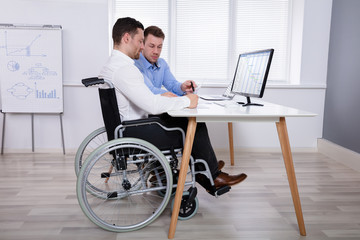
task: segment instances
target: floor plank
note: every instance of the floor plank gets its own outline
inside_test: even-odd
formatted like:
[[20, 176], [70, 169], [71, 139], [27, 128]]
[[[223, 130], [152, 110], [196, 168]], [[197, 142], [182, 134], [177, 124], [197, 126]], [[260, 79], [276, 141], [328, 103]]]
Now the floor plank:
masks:
[[[242, 153], [235, 157], [235, 166], [231, 166], [227, 154], [218, 153], [218, 158], [226, 161], [225, 171], [233, 174], [244, 172], [248, 175], [246, 181], [232, 188], [230, 192], [218, 198], [212, 197], [199, 186], [199, 211], [192, 219], [178, 222], [175, 239], [244, 239], [271, 240], [308, 239], [312, 240], [349, 239], [360, 239], [360, 173], [320, 154], [312, 153], [294, 153], [293, 157], [307, 233], [307, 237], [300, 237], [297, 224], [283, 161], [280, 153]], [[102, 230], [89, 221], [82, 212], [78, 204], [75, 190], [76, 177], [74, 171], [74, 155], [46, 154], [33, 153], [35, 154], [5, 154], [0, 157], [0, 240], [53, 239], [106, 239], [112, 240], [123, 239], [167, 239], [171, 213], [169, 206], [158, 219], [146, 228], [131, 233], [115, 233]]]

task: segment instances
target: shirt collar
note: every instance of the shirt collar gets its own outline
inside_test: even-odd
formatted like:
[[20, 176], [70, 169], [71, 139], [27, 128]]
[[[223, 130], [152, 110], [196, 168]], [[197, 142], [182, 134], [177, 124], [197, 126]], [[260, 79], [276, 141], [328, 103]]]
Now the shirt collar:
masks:
[[150, 69], [160, 68], [159, 62], [157, 61], [154, 65], [149, 62], [143, 55], [144, 54], [140, 53], [140, 59], [144, 65], [146, 69], [152, 68]]

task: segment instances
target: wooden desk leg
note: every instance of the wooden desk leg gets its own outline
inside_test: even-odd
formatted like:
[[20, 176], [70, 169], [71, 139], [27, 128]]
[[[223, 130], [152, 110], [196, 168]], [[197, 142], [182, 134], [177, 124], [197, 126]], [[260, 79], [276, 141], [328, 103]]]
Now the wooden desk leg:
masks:
[[234, 166], [234, 153], [233, 136], [233, 126], [232, 122], [228, 122], [228, 128], [229, 142], [230, 158], [231, 162], [231, 166]]
[[306, 236], [306, 232], [300, 200], [299, 195], [296, 178], [294, 168], [291, 150], [288, 135], [285, 118], [281, 117], [279, 122], [276, 122], [276, 125], [283, 156], [284, 161], [288, 179], [294, 206], [298, 224], [300, 235]]
[[175, 197], [171, 220], [168, 237], [169, 239], [173, 239], [175, 234], [178, 217], [179, 213], [180, 205], [184, 188], [186, 177], [187, 170], [189, 166], [189, 163], [192, 147], [195, 134], [196, 126], [196, 118], [194, 117], [190, 117], [188, 123], [187, 131], [186, 136], [183, 154], [181, 163], [176, 192]]

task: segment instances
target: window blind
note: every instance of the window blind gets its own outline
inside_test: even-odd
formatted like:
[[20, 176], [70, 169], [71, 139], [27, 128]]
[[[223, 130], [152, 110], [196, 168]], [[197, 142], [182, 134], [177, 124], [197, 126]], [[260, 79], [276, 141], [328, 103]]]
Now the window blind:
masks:
[[169, 7], [168, 0], [151, 0], [153, 1], [145, 0], [114, 0], [114, 15], [113, 23], [119, 18], [126, 17], [130, 17], [134, 18], [139, 21], [143, 24], [145, 28], [149, 26], [154, 25], [160, 27], [165, 34], [165, 38], [161, 55], [163, 59], [168, 60], [169, 39], [170, 39], [169, 32]]
[[[142, 22], [145, 28], [151, 25], [156, 25], [163, 29], [166, 36], [161, 57], [168, 61], [172, 71], [179, 81], [190, 79], [196, 80], [200, 84], [208, 82], [229, 82], [233, 76], [238, 55], [244, 52], [270, 48], [275, 48], [273, 60], [268, 81], [278, 81], [283, 82], [287, 81], [289, 56], [290, 29], [289, 24], [291, 0], [156, 0], [152, 1], [144, 0], [114, 0], [114, 21], [120, 17], [130, 16]], [[170, 56], [169, 51], [170, 47], [174, 56]]]
[[238, 0], [236, 6], [236, 30], [235, 28], [236, 36], [235, 52], [239, 53], [262, 49], [275, 48], [274, 55], [269, 76], [269, 80], [278, 81], [285, 81], [287, 76], [288, 63], [288, 37], [289, 33], [288, 28], [288, 22], [289, 16], [288, 12], [289, 6], [288, 0], [255, 0]]
[[182, 0], [176, 2], [176, 55], [176, 68], [175, 75], [179, 78], [184, 79], [195, 79], [199, 81], [213, 81], [226, 78], [227, 76], [228, 51], [229, 27], [228, 21], [229, 17], [229, 0], [204, 0], [200, 1], [186, 0]]

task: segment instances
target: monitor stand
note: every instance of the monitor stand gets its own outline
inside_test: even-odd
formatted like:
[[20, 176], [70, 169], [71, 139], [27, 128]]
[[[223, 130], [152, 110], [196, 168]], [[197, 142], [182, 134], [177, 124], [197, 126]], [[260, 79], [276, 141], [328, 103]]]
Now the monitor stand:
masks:
[[265, 106], [263, 104], [253, 103], [251, 102], [250, 97], [246, 97], [247, 101], [247, 103], [242, 105], [243, 107], [248, 106]]

